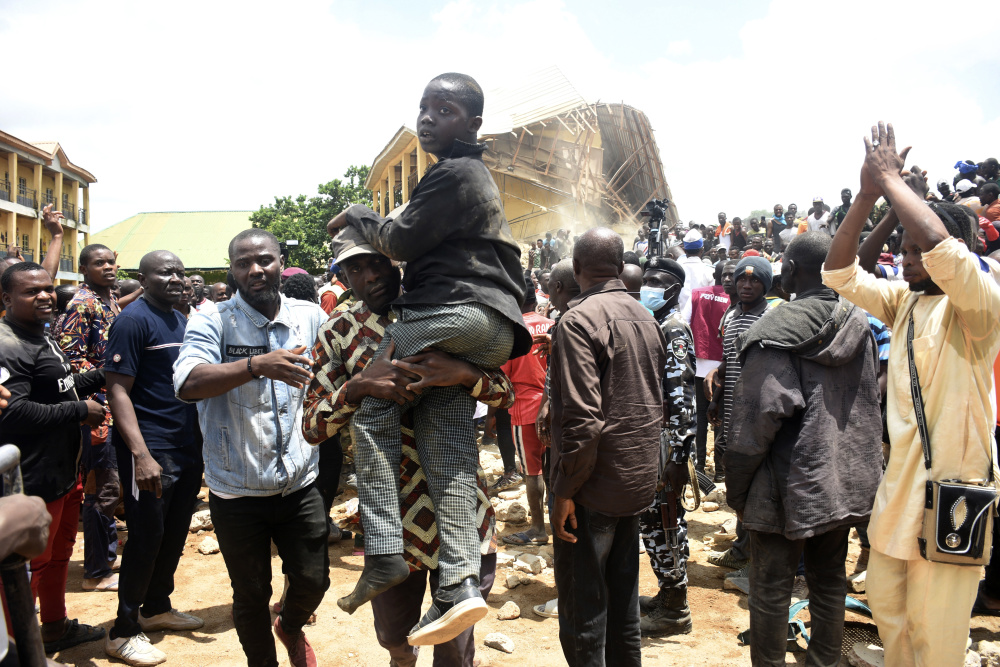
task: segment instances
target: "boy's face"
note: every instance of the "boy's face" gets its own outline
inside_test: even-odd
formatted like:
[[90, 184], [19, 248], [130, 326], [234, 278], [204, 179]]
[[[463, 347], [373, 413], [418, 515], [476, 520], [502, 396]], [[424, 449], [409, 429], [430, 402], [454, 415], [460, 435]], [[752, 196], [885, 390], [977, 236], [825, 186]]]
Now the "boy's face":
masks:
[[456, 139], [472, 143], [476, 141], [477, 133], [482, 123], [482, 116], [470, 116], [466, 108], [456, 97], [453, 84], [444, 80], [433, 80], [427, 86], [420, 101], [417, 123], [417, 131], [420, 144], [425, 151], [440, 157], [449, 156]]

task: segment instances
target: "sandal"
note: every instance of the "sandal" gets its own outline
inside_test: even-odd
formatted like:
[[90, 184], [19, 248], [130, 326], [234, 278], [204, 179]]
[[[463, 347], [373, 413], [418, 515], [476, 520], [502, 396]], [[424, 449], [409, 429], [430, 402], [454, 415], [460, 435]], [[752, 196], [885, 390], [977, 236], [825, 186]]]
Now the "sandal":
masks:
[[543, 537], [530, 537], [527, 530], [503, 537], [504, 543], [517, 546], [544, 545], [548, 544], [549, 540], [547, 535]]
[[558, 618], [558, 599], [553, 599], [542, 605], [537, 605], [533, 606], [534, 613], [542, 617], [549, 618]]
[[82, 590], [90, 592], [117, 592], [119, 584], [119, 575], [114, 573], [102, 579], [93, 579], [83, 578]]
[[66, 630], [60, 638], [49, 642], [43, 642], [45, 654], [51, 654], [62, 651], [77, 645], [102, 639], [105, 635], [105, 630], [102, 628], [79, 623], [76, 619], [67, 619], [66, 626]]

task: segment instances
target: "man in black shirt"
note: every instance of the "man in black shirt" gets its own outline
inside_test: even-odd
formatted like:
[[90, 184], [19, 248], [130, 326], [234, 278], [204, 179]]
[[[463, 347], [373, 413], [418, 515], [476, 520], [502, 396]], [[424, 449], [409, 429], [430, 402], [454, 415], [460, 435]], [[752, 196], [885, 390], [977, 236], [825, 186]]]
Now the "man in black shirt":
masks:
[[0, 279], [5, 316], [0, 322], [0, 358], [11, 374], [5, 384], [11, 393], [8, 406], [0, 416], [0, 428], [5, 440], [19, 447], [25, 494], [42, 497], [53, 520], [45, 552], [30, 562], [32, 592], [40, 598], [41, 633], [46, 652], [51, 653], [104, 637], [104, 630], [80, 623], [66, 615], [65, 596], [69, 560], [75, 543], [82, 489], [77, 482], [77, 463], [81, 454], [81, 422], [95, 427], [104, 421], [105, 408], [94, 400], [79, 400], [79, 394], [88, 395], [104, 385], [103, 369], [72, 375], [70, 366], [57, 345], [44, 335], [44, 325], [51, 319], [56, 303], [52, 278], [41, 265], [31, 262], [20, 262], [7, 268]]

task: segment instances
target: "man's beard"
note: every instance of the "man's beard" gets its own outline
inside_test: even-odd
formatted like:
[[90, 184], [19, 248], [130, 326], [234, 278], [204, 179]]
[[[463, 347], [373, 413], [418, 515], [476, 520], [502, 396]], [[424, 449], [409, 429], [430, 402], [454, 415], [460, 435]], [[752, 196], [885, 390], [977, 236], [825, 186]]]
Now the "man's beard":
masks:
[[280, 279], [270, 282], [263, 291], [256, 293], [244, 292], [241, 288], [240, 293], [244, 300], [252, 307], [259, 311], [263, 308], [269, 306], [280, 298]]
[[913, 292], [925, 292], [936, 286], [931, 278], [926, 278], [926, 279], [916, 282], [909, 283], [909, 290]]

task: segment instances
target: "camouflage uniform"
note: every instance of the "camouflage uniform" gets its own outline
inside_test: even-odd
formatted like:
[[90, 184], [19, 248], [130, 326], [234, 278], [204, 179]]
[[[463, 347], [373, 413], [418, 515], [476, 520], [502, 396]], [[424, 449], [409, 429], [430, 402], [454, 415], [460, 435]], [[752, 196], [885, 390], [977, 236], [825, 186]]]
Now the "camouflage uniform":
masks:
[[[674, 446], [670, 460], [687, 467], [689, 459], [697, 458], [694, 447], [696, 430], [695, 403], [695, 383], [696, 361], [692, 332], [675, 307], [665, 316], [660, 325], [668, 344], [669, 351], [662, 384], [664, 400], [670, 403], [670, 419], [661, 436], [661, 471], [667, 459], [668, 447]], [[663, 529], [660, 500], [658, 496], [651, 506], [640, 515], [640, 533], [660, 588], [674, 588], [687, 585], [686, 565], [689, 555], [685, 512], [678, 499], [677, 513], [679, 530], [680, 560], [675, 564]]]

